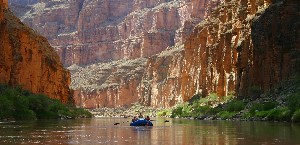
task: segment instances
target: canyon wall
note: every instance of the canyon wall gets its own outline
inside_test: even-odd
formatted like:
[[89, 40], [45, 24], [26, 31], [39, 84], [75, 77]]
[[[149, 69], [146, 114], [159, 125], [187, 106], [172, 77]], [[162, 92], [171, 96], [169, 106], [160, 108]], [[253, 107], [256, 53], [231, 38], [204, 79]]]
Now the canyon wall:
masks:
[[7, 1], [5, 2], [0, 1], [0, 73], [0, 84], [7, 84], [13, 86], [19, 86], [34, 93], [39, 93], [47, 95], [52, 98], [60, 99], [63, 102], [67, 102], [69, 98], [70, 94], [69, 88], [70, 80], [70, 75], [68, 71], [64, 69], [60, 61], [58, 56], [55, 51], [44, 37], [40, 36], [34, 31], [26, 26], [16, 17], [7, 9]]
[[[219, 6], [202, 22], [197, 25], [192, 33], [185, 42], [183, 46], [172, 47], [160, 53], [149, 58], [144, 66], [143, 76], [135, 92], [139, 98], [139, 102], [145, 105], [156, 107], [169, 107], [174, 105], [179, 102], [188, 101], [194, 95], [199, 94], [204, 97], [211, 93], [217, 93], [220, 98], [234, 92], [239, 97], [243, 98], [248, 97], [259, 97], [259, 92], [266, 92], [276, 87], [280, 87], [281, 83], [291, 78], [295, 73], [299, 72], [299, 23], [299, 3], [292, 1], [281, 1], [277, 2], [263, 1], [256, 2], [244, 0], [238, 0], [236, 1], [226, 1]], [[115, 94], [121, 95], [119, 97], [129, 98], [130, 95], [123, 96], [121, 91], [117, 89]]]
[[0, 2], [0, 22], [2, 22], [4, 18], [4, 12], [5, 8], [4, 10], [4, 4], [2, 0]]
[[185, 43], [185, 62], [182, 76], [183, 75], [182, 90], [183, 100], [187, 100], [191, 96], [196, 93], [202, 94], [204, 96], [212, 92], [216, 92], [220, 96], [224, 96], [233, 90], [240, 97], [246, 97], [250, 95], [253, 97], [260, 97], [254, 92], [265, 92], [279, 86], [281, 82], [290, 78], [295, 72], [299, 71], [299, 40], [299, 2], [291, 0], [273, 2], [264, 0], [255, 1], [249, 0], [234, 0], [232, 1], [225, 1], [224, 4], [215, 9], [209, 17], [202, 23], [195, 27], [194, 32]]
[[183, 59], [183, 45], [170, 48], [157, 55], [155, 55], [149, 58], [141, 58], [133, 60], [124, 60], [114, 61], [107, 63], [98, 63], [84, 67], [82, 67], [75, 65], [68, 67], [72, 74], [72, 79], [70, 87], [74, 89], [74, 98], [77, 105], [86, 108], [117, 107], [122, 107], [130, 106], [134, 103], [138, 102], [144, 105], [156, 107], [165, 107], [163, 108], [174, 106], [177, 102], [182, 102], [181, 93], [181, 74]]
[[[266, 92], [276, 87], [280, 87], [281, 83], [290, 78], [300, 70], [299, 46], [300, 42], [299, 23], [300, 5], [298, 1], [288, 0], [283, 1], [259, 0], [226, 0], [221, 2], [196, 0], [174, 1], [151, 0], [143, 1], [111, 1], [107, 0], [99, 1], [78, 1], [69, 2], [41, 1], [34, 4], [31, 12], [22, 16], [23, 20], [34, 27], [38, 32], [46, 36], [59, 53], [61, 58], [72, 74], [71, 88], [74, 89], [74, 98], [77, 105], [88, 108], [129, 106], [136, 102], [155, 107], [170, 107], [182, 102], [187, 101], [194, 95], [199, 94], [205, 97], [210, 93], [217, 93], [220, 98], [234, 92], [239, 97], [259, 97], [259, 92]], [[70, 17], [75, 12], [79, 13], [77, 17]], [[91, 64], [86, 66], [81, 64]], [[121, 11], [112, 11], [117, 9]]]
[[10, 2], [10, 6], [19, 17], [21, 17], [22, 21], [30, 26], [48, 39], [51, 45], [57, 50], [64, 65], [69, 66], [73, 64], [82, 65], [90, 64], [98, 62], [106, 62], [123, 59], [134, 59], [142, 57], [149, 57], [164, 50], [169, 46], [173, 46], [176, 44], [181, 44], [192, 31], [193, 27], [202, 20], [207, 13], [207, 5], [214, 6], [219, 2], [210, 2], [210, 0], [118, 0], [79, 0], [69, 1], [65, 0], [57, 1], [53, 0], [47, 1], [43, 0], [37, 1], [30, 1], [14, 0]]
[[[251, 73], [249, 83], [250, 86], [257, 86], [263, 90], [267, 91], [275, 87], [280, 87], [280, 85], [284, 85], [283, 81], [292, 78], [296, 76], [294, 75], [300, 72], [300, 1], [287, 0], [278, 2], [271, 6], [258, 18], [253, 22], [251, 31], [251, 35], [253, 43], [253, 62], [250, 73]], [[241, 85], [245, 84], [247, 81], [243, 81]], [[241, 92], [243, 92], [242, 88], [240, 87]]]
[[[9, 3], [11, 8], [22, 20], [48, 39], [50, 43], [58, 52], [65, 66], [68, 66], [72, 73], [72, 79], [71, 88], [74, 89], [74, 98], [78, 105], [88, 108], [105, 107], [129, 106], [133, 103], [138, 101], [146, 105], [150, 105], [158, 107], [169, 107], [183, 100], [177, 95], [180, 95], [180, 78], [181, 66], [183, 58], [182, 52], [183, 48], [182, 44], [192, 31], [195, 25], [201, 21], [209, 14], [211, 9], [218, 5], [220, 1], [198, 0], [150, 0], [146, 1], [142, 0], [106, 0], [102, 1], [90, 0], [60, 1], [26, 1], [14, 0]], [[123, 69], [123, 60], [136, 61], [144, 60], [139, 63], [133, 63], [132, 68]], [[81, 65], [95, 63], [91, 65], [81, 68]], [[101, 66], [113, 65], [108, 68], [101, 68]], [[165, 50], [162, 54], [155, 55]], [[178, 54], [173, 56], [174, 53]]]

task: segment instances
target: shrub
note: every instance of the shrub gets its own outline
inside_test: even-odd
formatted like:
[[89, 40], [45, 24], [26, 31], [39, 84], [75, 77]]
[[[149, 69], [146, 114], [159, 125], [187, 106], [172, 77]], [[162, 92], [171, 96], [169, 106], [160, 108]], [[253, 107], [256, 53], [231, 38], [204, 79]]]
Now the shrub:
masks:
[[250, 112], [246, 112], [242, 114], [241, 118], [244, 119], [249, 119], [251, 116], [252, 118], [252, 116]]
[[263, 103], [263, 110], [269, 110], [273, 109], [278, 106], [278, 103], [276, 102], [267, 102]]
[[284, 107], [285, 108], [278, 108], [270, 110], [267, 117], [268, 117], [269, 120], [284, 121], [289, 121], [291, 117], [292, 113], [291, 112], [288, 108]]
[[293, 115], [291, 120], [294, 122], [300, 122], [300, 109], [299, 109], [295, 111]]
[[12, 102], [9, 100], [8, 100], [6, 96], [1, 96], [0, 94], [0, 119], [4, 119], [9, 118], [11, 117], [14, 110], [14, 106]]
[[198, 103], [202, 106], [206, 105], [210, 106], [216, 103], [217, 101], [218, 103], [218, 95], [215, 93], [210, 93], [206, 98], [202, 98], [196, 103]]
[[249, 113], [253, 116], [254, 116], [256, 112], [261, 111], [265, 111], [273, 109], [278, 106], [278, 103], [276, 102], [266, 102], [264, 103], [257, 103], [253, 104], [251, 108], [250, 109]]
[[298, 109], [300, 109], [300, 92], [296, 92], [298, 93], [295, 93], [291, 95], [287, 98], [287, 105], [289, 109], [293, 112]]
[[215, 115], [222, 111], [222, 108], [218, 107], [214, 107], [216, 108], [211, 108], [208, 112], [209, 115]]
[[235, 92], [234, 91], [230, 91], [232, 92], [229, 92], [227, 96], [222, 97], [222, 101], [224, 102], [228, 102], [234, 99], [236, 97], [234, 96]]
[[183, 105], [180, 105], [178, 106], [174, 109], [172, 110], [170, 118], [171, 116], [172, 118], [181, 116], [183, 107]]
[[15, 88], [4, 85], [0, 85], [0, 119], [16, 119], [20, 120], [29, 119], [54, 119], [64, 117], [62, 118], [69, 117], [73, 118], [84, 117], [92, 117], [91, 113], [83, 109], [72, 106], [67, 106], [59, 101], [60, 100], [51, 99], [44, 95], [37, 95], [33, 94], [28, 91], [21, 90], [19, 87]]
[[191, 115], [193, 117], [198, 117], [205, 114], [209, 114], [208, 113], [211, 108], [210, 106], [193, 106], [193, 109]]
[[237, 112], [234, 112], [222, 111], [218, 113], [217, 116], [218, 117], [220, 117], [222, 119], [229, 119], [233, 117], [236, 113]]
[[268, 116], [269, 112], [270, 111], [257, 111], [256, 113], [255, 111], [255, 116], [259, 118], [264, 118]]
[[161, 117], [170, 116], [171, 114], [171, 110], [169, 109], [164, 109], [166, 110], [162, 110], [158, 112], [157, 113], [156, 115]]
[[171, 115], [169, 116], [173, 118], [176, 117], [191, 117], [192, 115], [191, 116], [193, 108], [192, 105], [188, 105], [188, 103], [185, 103], [183, 104], [178, 105], [174, 110], [173, 108]]
[[244, 109], [245, 107], [245, 103], [244, 105], [243, 101], [239, 100], [234, 100], [230, 102], [227, 104], [226, 110], [230, 112], [238, 112]]
[[180, 117], [191, 117], [192, 116], [191, 113], [192, 115], [192, 110], [193, 110], [192, 106], [187, 104], [188, 103], [184, 103], [182, 110], [182, 113]]

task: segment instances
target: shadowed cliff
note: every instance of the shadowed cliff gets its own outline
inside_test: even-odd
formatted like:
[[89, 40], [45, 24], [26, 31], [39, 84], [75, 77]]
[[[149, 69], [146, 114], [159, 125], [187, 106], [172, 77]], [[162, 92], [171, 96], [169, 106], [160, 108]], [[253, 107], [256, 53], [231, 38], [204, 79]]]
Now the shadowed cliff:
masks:
[[25, 89], [29, 90], [34, 93], [39, 93], [47, 95], [52, 98], [60, 99], [63, 102], [67, 102], [70, 94], [69, 87], [70, 79], [70, 75], [68, 71], [64, 69], [60, 61], [59, 57], [54, 50], [49, 44], [47, 40], [25, 25], [7, 9], [7, 2], [0, 1], [0, 52], [0, 84], [7, 84], [11, 86], [19, 86]]

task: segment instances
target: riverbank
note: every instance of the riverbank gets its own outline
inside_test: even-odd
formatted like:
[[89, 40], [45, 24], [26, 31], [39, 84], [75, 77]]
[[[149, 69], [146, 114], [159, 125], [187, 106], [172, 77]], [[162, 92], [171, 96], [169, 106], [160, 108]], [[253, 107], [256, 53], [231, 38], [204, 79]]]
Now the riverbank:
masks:
[[212, 93], [205, 98], [201, 98], [200, 95], [195, 95], [189, 102], [178, 104], [172, 108], [167, 108], [169, 109], [146, 107], [135, 103], [131, 108], [102, 108], [90, 110], [95, 117], [131, 117], [141, 113], [145, 116], [147, 115], [153, 117], [159, 116], [160, 117], [183, 118], [206, 120], [230, 120], [253, 121], [271, 121], [294, 122], [300, 122], [300, 78], [295, 78], [294, 80], [282, 83], [282, 84], [274, 89], [264, 93], [257, 87], [251, 87], [249, 90], [249, 96], [243, 98], [234, 96], [233, 94], [219, 98], [216, 94]]
[[75, 105], [69, 104], [64, 104], [59, 100], [50, 98], [44, 95], [40, 94], [34, 94], [27, 90], [23, 90], [19, 87], [13, 87], [6, 85], [0, 84], [0, 120], [26, 120], [49, 119], [62, 119], [85, 118], [91, 118], [93, 114], [81, 108], [76, 108]]

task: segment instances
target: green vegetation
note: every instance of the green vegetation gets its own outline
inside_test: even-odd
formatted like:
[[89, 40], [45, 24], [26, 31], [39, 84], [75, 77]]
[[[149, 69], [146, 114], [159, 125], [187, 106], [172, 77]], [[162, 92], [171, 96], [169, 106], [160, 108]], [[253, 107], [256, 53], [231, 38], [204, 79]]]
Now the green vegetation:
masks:
[[[234, 97], [232, 92], [229, 96], [225, 96], [220, 99], [219, 98], [216, 93], [211, 93], [210, 95], [205, 98], [201, 98], [197, 100], [193, 99], [193, 101], [189, 103], [185, 103], [177, 105], [171, 112], [170, 117], [191, 117], [198, 118], [202, 116], [204, 116], [211, 115], [216, 116], [222, 119], [226, 119], [230, 118], [236, 114], [236, 113], [245, 108], [245, 104], [242, 101], [233, 99]], [[220, 101], [225, 102], [226, 100], [227, 104], [223, 106], [226, 106], [224, 107], [215, 107]]]
[[257, 86], [253, 86], [249, 87], [248, 91], [249, 95], [249, 99], [240, 100], [235, 98], [234, 92], [230, 92], [228, 96], [218, 97], [216, 93], [212, 93], [203, 99], [200, 94], [194, 95], [187, 103], [179, 104], [172, 109], [165, 111], [163, 110], [157, 113], [158, 116], [177, 117], [190, 117], [202, 119], [208, 118], [213, 119], [229, 119], [256, 120], [283, 121], [287, 121], [300, 122], [300, 74], [297, 74], [293, 80], [288, 80], [288, 82], [284, 82], [280, 85], [266, 93], [261, 96], [263, 92], [261, 88]]
[[290, 110], [294, 112], [295, 111], [298, 109], [300, 109], [300, 91], [297, 92], [292, 94], [287, 98], [287, 105]]
[[156, 115], [160, 117], [167, 116], [171, 116], [171, 110], [169, 109], [165, 109], [167, 110], [162, 110], [158, 112], [157, 113]]
[[291, 115], [292, 115], [290, 110], [288, 108], [284, 107], [279, 107], [281, 108], [276, 108], [271, 110], [268, 114], [268, 116], [267, 116], [269, 120], [282, 121], [289, 121], [291, 117]]
[[245, 107], [245, 105], [243, 101], [239, 100], [234, 100], [230, 101], [227, 105], [226, 110], [229, 112], [238, 112], [244, 109]]
[[225, 120], [228, 119], [232, 118], [235, 114], [236, 116], [236, 112], [222, 111], [218, 113], [217, 116], [218, 117]]
[[4, 85], [0, 85], [0, 120], [5, 119], [25, 120], [40, 119], [46, 119], [69, 118], [92, 117], [91, 113], [83, 109], [77, 108], [75, 106], [62, 104], [59, 100], [51, 99], [44, 95], [38, 94], [38, 95], [30, 93], [29, 91], [20, 89], [19, 87], [15, 88]]
[[[300, 88], [293, 93], [284, 99], [280, 104], [276, 101], [262, 101], [266, 99], [261, 99], [255, 103], [251, 102], [251, 101], [235, 99], [232, 92], [229, 96], [225, 96], [220, 98], [214, 93], [211, 93], [208, 97], [204, 98], [198, 97], [198, 95], [193, 97], [193, 99], [187, 103], [180, 104], [171, 110], [161, 111], [156, 115], [160, 116], [181, 117], [205, 118], [211, 116], [211, 118], [224, 119], [224, 120], [229, 119], [237, 118], [249, 120], [258, 120], [281, 121], [287, 121], [300, 122]], [[260, 93], [259, 89], [256, 87], [252, 87], [252, 93], [256, 95]]]
[[299, 109], [295, 111], [292, 117], [292, 121], [295, 122], [300, 122], [300, 109]]

